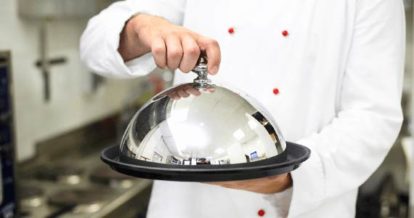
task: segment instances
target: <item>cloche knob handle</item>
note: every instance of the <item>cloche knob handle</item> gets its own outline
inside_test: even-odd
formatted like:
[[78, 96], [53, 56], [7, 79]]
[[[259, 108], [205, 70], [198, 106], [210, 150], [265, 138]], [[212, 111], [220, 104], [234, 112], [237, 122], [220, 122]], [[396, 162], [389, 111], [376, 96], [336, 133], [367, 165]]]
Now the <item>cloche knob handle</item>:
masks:
[[194, 80], [193, 86], [196, 88], [207, 88], [211, 86], [211, 82], [208, 78], [207, 57], [206, 52], [202, 50], [199, 58], [195, 67], [192, 71], [196, 73], [198, 76]]

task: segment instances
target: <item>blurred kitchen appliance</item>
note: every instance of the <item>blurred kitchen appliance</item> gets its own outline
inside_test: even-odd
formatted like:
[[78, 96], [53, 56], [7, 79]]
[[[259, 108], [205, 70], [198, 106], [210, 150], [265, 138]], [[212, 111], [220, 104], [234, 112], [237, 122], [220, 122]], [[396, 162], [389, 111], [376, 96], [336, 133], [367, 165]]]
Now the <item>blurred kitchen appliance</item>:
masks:
[[16, 209], [15, 185], [14, 164], [14, 157], [15, 159], [14, 150], [15, 144], [13, 115], [12, 98], [11, 60], [11, 56], [9, 51], [0, 51], [0, 167], [1, 171], [0, 176], [0, 217], [14, 217]]
[[207, 78], [207, 60], [205, 54], [202, 54], [194, 70], [198, 76], [193, 83], [188, 83], [173, 87], [162, 92], [155, 96], [142, 107], [131, 120], [126, 130], [119, 146], [109, 147], [102, 152], [102, 160], [119, 172], [136, 177], [180, 181], [219, 181], [249, 179], [257, 178], [289, 172], [295, 169], [310, 156], [310, 150], [303, 146], [285, 141], [276, 123], [265, 109], [251, 98], [239, 91], [234, 91], [222, 86], [214, 84]]
[[41, 59], [36, 62], [36, 66], [40, 68], [42, 75], [44, 83], [44, 97], [45, 101], [49, 101], [51, 97], [50, 84], [50, 69], [52, 65], [61, 64], [65, 63], [66, 61], [66, 57], [50, 58], [48, 56], [48, 48], [47, 44], [48, 39], [47, 34], [47, 25], [48, 21], [49, 20], [45, 19], [41, 22], [41, 27], [39, 33], [40, 54], [40, 58]]
[[151, 181], [133, 178], [113, 171], [99, 160], [99, 153], [102, 148], [116, 140], [116, 131], [119, 115], [115, 114], [107, 118], [100, 120], [58, 136], [40, 141], [36, 147], [36, 156], [17, 165], [18, 179], [18, 200], [19, 204], [18, 217], [25, 218], [100, 218], [104, 217], [141, 218], [145, 216], [151, 188]]
[[408, 218], [408, 193], [399, 191], [395, 181], [396, 179], [390, 174], [386, 174], [382, 179], [378, 181], [379, 185], [374, 190], [369, 193], [364, 192], [363, 188], [360, 189], [360, 193], [358, 194], [356, 218]]
[[[39, 25], [39, 60], [36, 61], [36, 66], [40, 69], [43, 82], [43, 90], [45, 102], [50, 102], [52, 94], [51, 87], [51, 68], [56, 65], [67, 63], [67, 58], [63, 56], [57, 57], [50, 57], [48, 51], [48, 24], [53, 21], [58, 21], [78, 19], [88, 19], [117, 0], [18, 0], [18, 10], [19, 16], [25, 19], [33, 21]], [[92, 82], [97, 81], [95, 80], [91, 81], [91, 86], [93, 86]]]
[[88, 18], [96, 14], [103, 9], [116, 0], [18, 0], [18, 9], [19, 15], [25, 18], [32, 19], [71, 19]]

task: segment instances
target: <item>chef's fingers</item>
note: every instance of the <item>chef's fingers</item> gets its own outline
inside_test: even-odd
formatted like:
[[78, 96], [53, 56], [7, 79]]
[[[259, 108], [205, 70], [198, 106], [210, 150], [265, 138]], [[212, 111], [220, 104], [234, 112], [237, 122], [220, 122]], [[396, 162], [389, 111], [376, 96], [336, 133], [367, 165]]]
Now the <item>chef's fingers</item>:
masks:
[[226, 187], [233, 187], [238, 185], [239, 181], [225, 181], [221, 182], [209, 182], [206, 184], [216, 185]]
[[180, 97], [176, 92], [172, 92], [168, 94], [169, 97], [175, 100], [181, 99], [180, 98]]
[[207, 55], [208, 65], [208, 72], [213, 75], [217, 73], [218, 71], [221, 59], [221, 54], [219, 45], [217, 41], [209, 38], [203, 37], [198, 37], [198, 42], [200, 49], [205, 50]]
[[222, 185], [218, 185], [225, 188], [235, 189], [242, 190], [250, 190], [248, 191], [255, 189], [251, 185], [243, 184], [224, 184]]
[[204, 91], [211, 93], [215, 92], [215, 88], [213, 87], [207, 87], [209, 88], [205, 88]]
[[177, 35], [173, 34], [170, 34], [166, 36], [165, 40], [167, 51], [167, 65], [170, 70], [173, 71], [178, 68], [179, 65], [181, 61], [183, 54], [183, 50], [182, 48], [180, 39]]
[[179, 67], [181, 71], [186, 73], [192, 70], [195, 66], [199, 57], [200, 53], [200, 49], [198, 45], [193, 37], [189, 35], [184, 35], [181, 39], [182, 46], [183, 50], [183, 57], [180, 64], [180, 67]]
[[178, 90], [177, 91], [178, 96], [182, 97], [183, 98], [189, 97], [189, 94], [184, 90], [180, 90], [182, 89]]
[[277, 175], [265, 177], [262, 179], [268, 180], [277, 181], [285, 179], [286, 176], [290, 176], [289, 175], [288, 173], [284, 173], [284, 174]]
[[201, 93], [198, 89], [191, 87], [187, 87], [185, 90], [186, 92], [192, 95], [197, 96], [201, 95]]
[[164, 40], [160, 37], [156, 37], [152, 40], [151, 47], [151, 51], [155, 62], [158, 67], [163, 69], [164, 68], [166, 67], [166, 48]]

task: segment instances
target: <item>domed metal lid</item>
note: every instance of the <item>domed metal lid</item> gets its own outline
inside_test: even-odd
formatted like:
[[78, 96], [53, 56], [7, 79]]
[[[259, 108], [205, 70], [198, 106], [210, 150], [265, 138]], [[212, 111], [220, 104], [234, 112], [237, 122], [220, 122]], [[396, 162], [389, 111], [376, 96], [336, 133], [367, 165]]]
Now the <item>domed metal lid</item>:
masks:
[[218, 181], [257, 178], [291, 171], [309, 157], [310, 150], [302, 146], [291, 143], [286, 143], [279, 129], [265, 109], [246, 95], [212, 83], [207, 77], [207, 70], [206, 59], [202, 57], [194, 70], [198, 75], [194, 82], [173, 87], [160, 93], [154, 97], [135, 114], [128, 126], [119, 147], [112, 147], [105, 150], [102, 154], [102, 159], [116, 170], [129, 175], [146, 178], [185, 181]]

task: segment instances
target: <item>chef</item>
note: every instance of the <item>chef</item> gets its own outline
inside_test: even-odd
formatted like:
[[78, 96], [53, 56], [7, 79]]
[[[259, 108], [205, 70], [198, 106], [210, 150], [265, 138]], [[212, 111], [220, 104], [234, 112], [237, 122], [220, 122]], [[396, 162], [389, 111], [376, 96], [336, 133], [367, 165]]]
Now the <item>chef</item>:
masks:
[[129, 0], [115, 3], [90, 20], [81, 40], [81, 58], [92, 70], [106, 76], [120, 78], [131, 78], [145, 75], [157, 67], [175, 71], [175, 84], [192, 81], [195, 75], [188, 73], [194, 66], [201, 50], [206, 51], [209, 62], [208, 66], [212, 81], [242, 90], [265, 106], [279, 125], [286, 139], [309, 147], [313, 154], [300, 168], [288, 174], [253, 180], [209, 184], [199, 183], [155, 181], [148, 211], [148, 218], [244, 218], [263, 217], [346, 218], [355, 217], [355, 205], [358, 188], [382, 162], [397, 136], [402, 122], [402, 113], [400, 105], [404, 60], [405, 37], [403, 4], [401, 0], [311, 0], [305, 1], [283, 0], [208, 0]]

